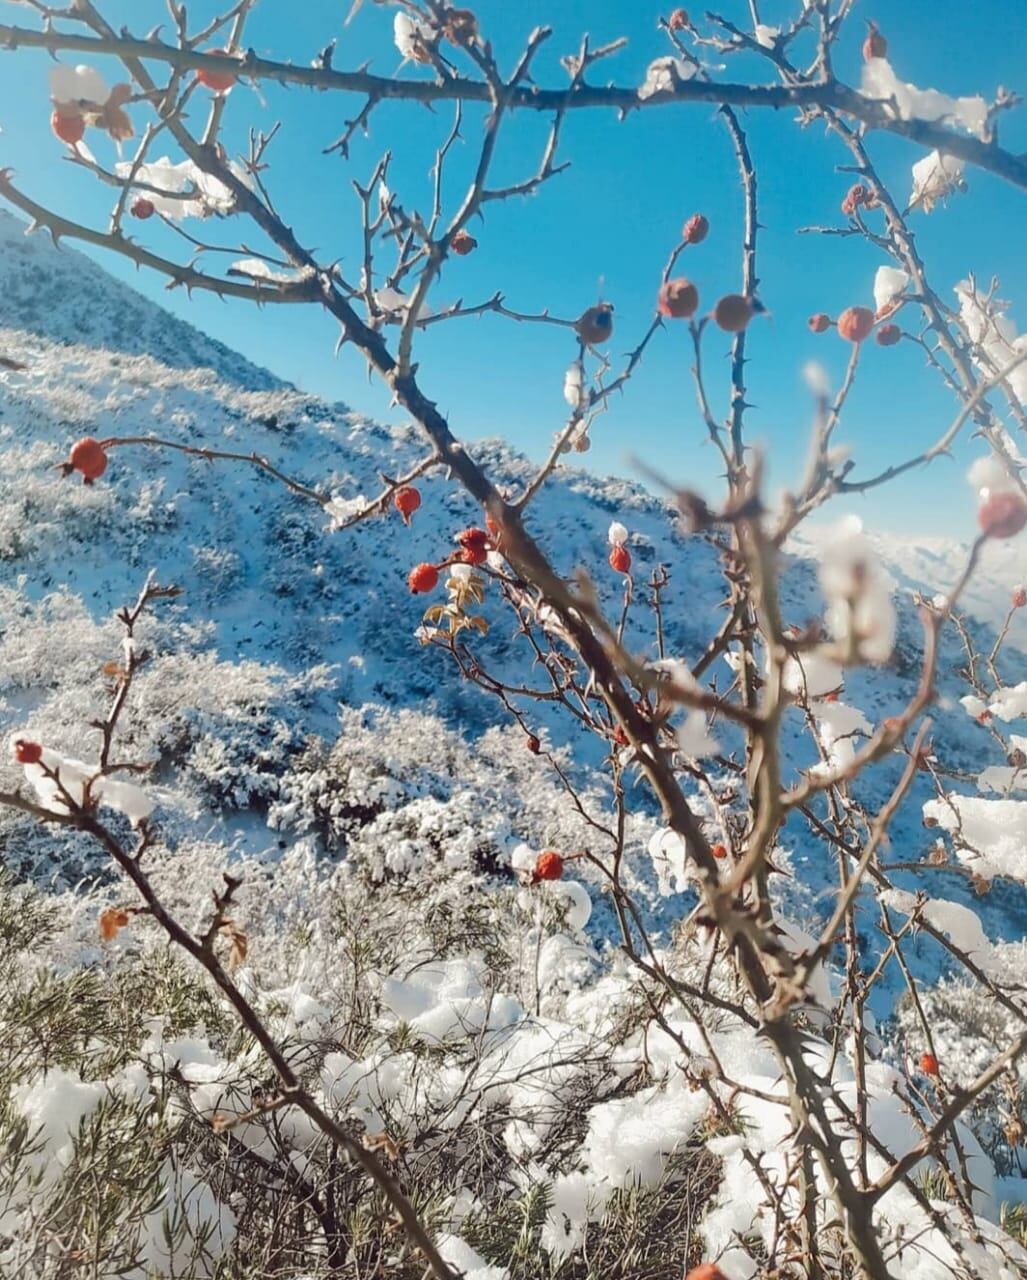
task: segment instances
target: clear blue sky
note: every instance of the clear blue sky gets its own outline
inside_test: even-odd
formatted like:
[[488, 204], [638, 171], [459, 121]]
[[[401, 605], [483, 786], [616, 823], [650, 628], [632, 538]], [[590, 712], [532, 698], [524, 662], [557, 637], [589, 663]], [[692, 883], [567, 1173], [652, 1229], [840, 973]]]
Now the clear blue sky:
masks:
[[[738, 285], [742, 200], [729, 138], [708, 105], [642, 112], [621, 123], [612, 112], [573, 112], [565, 128], [563, 156], [574, 164], [532, 199], [491, 206], [476, 255], [449, 263], [432, 301], [481, 301], [500, 288], [512, 307], [575, 315], [602, 293], [616, 304], [617, 328], [610, 352], [627, 352], [646, 329], [664, 261], [685, 217], [700, 209], [712, 221], [711, 237], [685, 260], [707, 303]], [[838, 203], [852, 178], [835, 170], [849, 158], [818, 126], [800, 133], [789, 112], [749, 111], [744, 119], [760, 177], [760, 292], [771, 314], [752, 326], [749, 437], [766, 447], [776, 485], [794, 479], [806, 453], [810, 408], [799, 370], [813, 356], [840, 379], [848, 349], [832, 332], [818, 339], [805, 330], [808, 314], [868, 302], [880, 253], [858, 240], [796, 235], [803, 224], [841, 224]], [[408, 207], [429, 208], [433, 150], [451, 126], [451, 111], [388, 103], [374, 113], [370, 138], [356, 140], [349, 163], [320, 154], [360, 103], [338, 94], [240, 86], [230, 97], [225, 138], [231, 149], [243, 149], [247, 128], [283, 121], [268, 180], [281, 209], [304, 242], [358, 274], [359, 217], [350, 179], [366, 180], [386, 146], [395, 153], [391, 185]], [[442, 324], [419, 339], [424, 386], [467, 439], [499, 433], [539, 457], [565, 418], [562, 375], [576, 349], [570, 333], [489, 318]], [[862, 0], [836, 61], [842, 78], [857, 81], [864, 16], [877, 18], [889, 38], [892, 61], [902, 78], [955, 93], [1027, 90], [1027, 40], [1023, 0]], [[252, 309], [246, 304], [165, 292], [163, 282], [107, 255], [103, 264], [176, 312], [302, 387], [388, 420], [387, 398], [351, 351], [333, 359], [333, 324], [315, 308]], [[712, 484], [715, 462], [696, 411], [687, 332], [676, 325], [658, 337], [639, 374], [594, 430], [589, 466], [627, 474], [633, 452], [685, 484]], [[918, 241], [942, 297], [971, 269], [985, 282], [997, 274], [1020, 327], [1027, 328], [1027, 260], [1022, 249], [1027, 196], [981, 173], [969, 172], [970, 192], [929, 217], [913, 215]], [[667, 52], [655, 20], [671, 6], [641, 0], [474, 0], [477, 13], [507, 67], [534, 24], [547, 20], [556, 32], [536, 65], [540, 84], [566, 83], [557, 59], [576, 49], [584, 30], [598, 43], [626, 34], [630, 46], [592, 77], [638, 84], [648, 61]], [[871, 349], [839, 437], [869, 471], [931, 441], [951, 419], [956, 407], [913, 348]], [[50, 135], [45, 55], [0, 54], [0, 165], [13, 167], [24, 190], [97, 226], [104, 226], [112, 194], [63, 161], [61, 145]], [[393, 73], [400, 62], [391, 40], [392, 11], [367, 1], [352, 27], [342, 28], [349, 0], [261, 0], [246, 39], [261, 54], [307, 63], [331, 36], [339, 38], [335, 65]], [[858, 506], [879, 527], [942, 533], [969, 533], [972, 521], [962, 463], [980, 449], [966, 443], [955, 466], [943, 459]], [[546, 121], [525, 114], [503, 136], [496, 174], [512, 181], [534, 173], [544, 141]], [[882, 174], [903, 197], [918, 150], [897, 139], [873, 136], [870, 144]], [[109, 17], [142, 33], [167, 19], [163, 0], [100, 0]], [[728, 340], [711, 332], [705, 347], [710, 391], [718, 416], [726, 410]], [[461, 197], [482, 118], [471, 110], [465, 124], [466, 143], [451, 170], [450, 210]], [[1027, 110], [1003, 119], [1003, 141], [1014, 150], [1027, 150]], [[254, 239], [229, 220], [202, 228], [220, 243]], [[794, 0], [761, 0], [762, 21], [777, 24], [795, 9]], [[139, 230], [159, 252], [179, 251], [171, 234], [151, 223]], [[32, 23], [27, 7], [0, 0], [2, 21]], [[723, 11], [742, 26], [748, 21], [745, 0], [724, 0]], [[193, 0], [189, 15], [196, 23], [217, 10], [209, 0]], [[768, 74], [735, 58], [725, 75]]]

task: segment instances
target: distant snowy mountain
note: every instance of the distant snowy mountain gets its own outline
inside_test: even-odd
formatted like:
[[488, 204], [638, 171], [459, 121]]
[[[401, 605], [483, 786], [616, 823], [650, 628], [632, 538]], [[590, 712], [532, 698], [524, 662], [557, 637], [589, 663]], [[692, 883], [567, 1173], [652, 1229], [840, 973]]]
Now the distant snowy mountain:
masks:
[[[258, 453], [305, 484], [347, 498], [377, 492], [380, 472], [401, 473], [424, 449], [415, 429], [383, 426], [293, 389], [111, 279], [99, 266], [0, 215], [0, 353], [27, 366], [0, 376], [0, 730], [27, 727], [73, 755], [89, 753], [87, 725], [107, 697], [100, 668], [119, 651], [112, 611], [136, 595], [148, 571], [185, 589], [150, 628], [158, 667], [127, 730], [138, 748], [161, 755], [166, 807], [194, 831], [221, 827], [253, 847], [275, 843], [261, 816], [282, 809], [281, 778], [317, 737], [333, 740], [339, 706], [432, 709], [468, 739], [504, 722], [500, 707], [460, 681], [445, 658], [414, 639], [424, 606], [405, 586], [410, 565], [447, 554], [455, 531], [481, 519], [470, 500], [439, 476], [421, 482], [424, 503], [408, 531], [394, 514], [344, 532], [332, 532], [322, 511], [246, 464], [213, 463], [146, 447], [117, 449], [104, 480], [91, 488], [54, 470], [78, 435], [157, 435], [182, 443]], [[611, 604], [621, 588], [606, 566], [606, 530], [614, 515], [628, 526], [639, 583], [658, 562], [672, 573], [664, 600], [667, 652], [694, 661], [718, 623], [723, 584], [706, 541], [682, 533], [670, 508], [635, 484], [568, 469], [560, 470], [531, 509], [531, 529], [565, 572], [586, 566]], [[900, 639], [892, 665], [851, 674], [846, 696], [875, 723], [902, 707], [916, 686], [921, 635], [911, 592], [943, 593], [957, 575], [965, 547], [938, 540], [917, 544], [882, 538], [882, 553], [900, 595]], [[966, 689], [952, 676], [962, 654], [951, 634], [943, 646], [937, 731], [953, 764], [980, 769], [990, 740], [955, 702]], [[988, 556], [969, 597], [983, 635], [995, 628], [1023, 571], [1013, 543]], [[797, 539], [783, 594], [788, 621], [803, 624], [819, 612], [815, 531]], [[475, 643], [487, 664], [507, 671], [520, 660], [510, 616], [492, 608], [497, 626]], [[996, 934], [1022, 936], [1027, 909], [1020, 891], [998, 889], [982, 905]], [[512, 484], [530, 472], [529, 461], [502, 443], [487, 441], [471, 446], [497, 479]], [[813, 894], [836, 879], [836, 870], [804, 852], [802, 826], [795, 824], [794, 866]], [[915, 803], [893, 833], [900, 853], [919, 858], [925, 846]], [[810, 763], [798, 712], [788, 729], [794, 767]], [[653, 651], [652, 622], [641, 609], [630, 643], [641, 652]], [[868, 797], [884, 796], [895, 762], [878, 767], [866, 783]], [[540, 726], [562, 743], [575, 729], [554, 719]], [[1027, 659], [1013, 654], [1014, 675], [1027, 677]], [[583, 758], [595, 760], [600, 745], [590, 738]], [[21, 824], [19, 850], [31, 841]]]

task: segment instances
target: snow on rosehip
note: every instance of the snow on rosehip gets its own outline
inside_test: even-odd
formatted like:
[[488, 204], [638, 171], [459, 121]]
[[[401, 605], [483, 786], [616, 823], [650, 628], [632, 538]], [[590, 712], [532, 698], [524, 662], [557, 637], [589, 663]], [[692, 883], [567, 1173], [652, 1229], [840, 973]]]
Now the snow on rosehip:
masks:
[[91, 484], [103, 475], [107, 468], [108, 462], [107, 454], [101, 443], [94, 438], [87, 436], [77, 441], [72, 448], [66, 466], [66, 471], [74, 470], [82, 473], [84, 484]]
[[723, 297], [717, 303], [713, 314], [715, 322], [722, 330], [732, 333], [742, 332], [747, 326], [756, 310], [751, 300], [741, 295], [731, 294]]
[[929, 1052], [925, 1052], [921, 1055], [920, 1062], [920, 1068], [925, 1075], [936, 1076], [939, 1074], [939, 1063], [937, 1057], [933, 1054]]
[[73, 146], [82, 141], [86, 130], [86, 123], [84, 117], [75, 109], [64, 106], [58, 106], [53, 112], [51, 118], [51, 128], [56, 137], [66, 143]]
[[683, 234], [683, 239], [685, 243], [692, 245], [700, 243], [705, 239], [709, 231], [709, 221], [703, 214], [695, 213], [684, 223]]
[[893, 346], [900, 342], [902, 336], [902, 332], [898, 325], [892, 323], [883, 325], [877, 329], [875, 336], [875, 340], [878, 345], [884, 347], [888, 347]]
[[613, 304], [601, 303], [587, 309], [574, 325], [575, 329], [582, 341], [591, 347], [609, 340], [613, 332]]
[[561, 880], [564, 870], [564, 861], [558, 852], [547, 850], [540, 854], [537, 860], [533, 874], [533, 882]]
[[978, 511], [978, 523], [983, 535], [987, 537], [1004, 539], [1013, 537], [1021, 531], [1027, 523], [1027, 504], [1020, 494], [1005, 490], [993, 493], [982, 503]]
[[155, 212], [155, 206], [153, 202], [146, 197], [140, 196], [135, 199], [130, 207], [131, 214], [136, 218], [142, 220], [150, 219]]
[[408, 575], [408, 584], [410, 591], [414, 594], [421, 594], [430, 592], [437, 586], [439, 578], [438, 568], [433, 564], [429, 563], [421, 563], [413, 568]]
[[610, 526], [608, 532], [608, 540], [610, 545], [614, 547], [624, 545], [627, 541], [629, 535], [626, 527], [620, 521], [613, 521]]
[[631, 562], [631, 556], [626, 546], [622, 545], [616, 545], [612, 547], [609, 556], [609, 563], [612, 569], [616, 572], [625, 575], [630, 574]]
[[870, 309], [860, 306], [854, 306], [846, 309], [838, 318], [837, 325], [839, 335], [847, 341], [856, 344], [863, 342], [872, 332], [875, 321], [874, 313]]
[[[197, 79], [200, 84], [217, 94], [223, 94], [229, 92], [237, 82], [237, 76], [231, 72], [202, 67], [197, 72]], [[224, 57], [229, 56], [228, 51], [222, 48], [213, 48], [205, 51], [208, 55]]]
[[16, 738], [12, 745], [13, 754], [16, 761], [22, 765], [38, 764], [42, 758], [43, 750], [41, 743], [21, 738]]
[[660, 288], [657, 307], [660, 314], [668, 318], [687, 319], [694, 315], [699, 305], [699, 295], [696, 286], [690, 281], [684, 278], [676, 278], [665, 282]]
[[421, 504], [421, 497], [417, 488], [407, 485], [398, 489], [393, 496], [393, 504], [402, 517], [406, 525], [410, 524], [413, 513], [417, 511]]
[[812, 333], [819, 334], [825, 332], [831, 327], [832, 322], [829, 316], [825, 313], [816, 313], [808, 319], [808, 327]]
[[1016, 587], [1013, 592], [1011, 600], [1012, 607], [1017, 609], [1024, 608], [1027, 604], [1027, 587], [1021, 585]]
[[459, 230], [453, 237], [450, 243], [450, 247], [453, 252], [459, 256], [466, 256], [473, 252], [478, 246], [478, 241], [465, 230]]

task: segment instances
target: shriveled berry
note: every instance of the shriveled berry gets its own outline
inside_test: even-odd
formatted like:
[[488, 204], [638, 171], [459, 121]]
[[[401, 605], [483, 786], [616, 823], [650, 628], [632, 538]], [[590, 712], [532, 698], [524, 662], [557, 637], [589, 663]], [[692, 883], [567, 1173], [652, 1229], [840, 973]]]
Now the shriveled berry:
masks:
[[686, 319], [695, 314], [699, 304], [699, 295], [696, 286], [690, 281], [684, 278], [677, 278], [666, 281], [660, 288], [657, 307], [660, 314], [669, 318]]
[[1004, 491], [993, 494], [984, 501], [978, 511], [978, 522], [984, 536], [998, 538], [1010, 538], [1019, 533], [1027, 523], [1027, 506], [1021, 496], [1012, 492]]
[[921, 1055], [920, 1062], [920, 1067], [924, 1074], [935, 1076], [939, 1075], [939, 1063], [937, 1057], [933, 1054], [929, 1052], [925, 1052]]
[[421, 563], [413, 568], [408, 576], [408, 585], [411, 592], [415, 594], [420, 594], [432, 591], [438, 585], [439, 575], [437, 567], [430, 563]]
[[842, 211], [849, 215], [853, 214], [855, 209], [865, 204], [868, 195], [867, 188], [861, 184], [857, 183], [852, 186], [847, 193], [842, 203]]
[[473, 252], [478, 246], [478, 241], [465, 230], [461, 229], [455, 234], [450, 242], [450, 247], [453, 252], [459, 256], [466, 256]]
[[43, 749], [40, 743], [33, 741], [19, 738], [14, 741], [14, 755], [17, 762], [24, 765], [39, 763], [42, 757]]
[[62, 141], [72, 146], [83, 140], [86, 130], [85, 118], [77, 111], [62, 104], [53, 111], [51, 118], [51, 127], [54, 134]]
[[669, 28], [672, 30], [685, 30], [689, 29], [691, 25], [688, 13], [684, 8], [677, 8], [671, 14], [668, 21]]
[[[233, 88], [237, 81], [237, 76], [231, 72], [202, 67], [197, 72], [197, 81], [215, 93], [224, 93]], [[228, 56], [228, 51], [222, 48], [212, 48], [204, 52], [214, 56]]]
[[611, 304], [603, 303], [587, 309], [575, 324], [575, 329], [582, 341], [589, 345], [595, 345], [608, 341], [613, 331], [613, 308]]
[[819, 334], [828, 330], [832, 323], [830, 317], [825, 313], [816, 313], [808, 319], [808, 328], [814, 333]]
[[94, 437], [84, 437], [75, 443], [70, 452], [69, 461], [71, 469], [79, 471], [82, 475], [84, 483], [90, 484], [103, 475], [106, 470], [108, 462], [107, 455], [102, 445]]
[[539, 854], [533, 875], [534, 882], [545, 881], [553, 881], [561, 878], [564, 870], [564, 862], [561, 856], [555, 851], [549, 850]]
[[630, 553], [626, 547], [622, 545], [615, 545], [611, 550], [609, 556], [609, 563], [615, 572], [626, 575], [630, 572], [631, 562], [631, 558]]
[[1015, 588], [1011, 599], [1012, 607], [1017, 609], [1027, 607], [1027, 587], [1019, 586]]
[[683, 240], [688, 244], [697, 244], [702, 242], [706, 237], [709, 231], [709, 221], [703, 214], [695, 213], [685, 222], [683, 230]]
[[838, 318], [837, 325], [839, 335], [847, 341], [854, 343], [860, 343], [866, 339], [874, 328], [874, 314], [869, 308], [858, 306], [846, 308]]
[[421, 496], [418, 490], [412, 486], [403, 486], [396, 491], [393, 497], [393, 504], [402, 517], [405, 523], [409, 526], [411, 516], [421, 506]]
[[878, 345], [884, 347], [889, 347], [895, 345], [900, 342], [902, 336], [902, 332], [898, 325], [890, 323], [881, 326], [876, 332], [875, 339]]
[[541, 747], [540, 739], [534, 735], [528, 735], [526, 742], [526, 746], [530, 753], [536, 755], [540, 753]]
[[476, 16], [471, 10], [454, 8], [446, 11], [443, 32], [446, 39], [451, 43], [459, 46], [471, 43], [478, 37], [478, 25]]
[[748, 325], [754, 313], [753, 303], [747, 298], [741, 295], [731, 294], [724, 297], [719, 300], [714, 310], [714, 319], [717, 325], [724, 331], [734, 333], [743, 331]]
[[132, 203], [130, 207], [131, 214], [136, 218], [142, 220], [148, 219], [154, 215], [155, 211], [155, 205], [151, 200], [142, 196], [138, 196]]

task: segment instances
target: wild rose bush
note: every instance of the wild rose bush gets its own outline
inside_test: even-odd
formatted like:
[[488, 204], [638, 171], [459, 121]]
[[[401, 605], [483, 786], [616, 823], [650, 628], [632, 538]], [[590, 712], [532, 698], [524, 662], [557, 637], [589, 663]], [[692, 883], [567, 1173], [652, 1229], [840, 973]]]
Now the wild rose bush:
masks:
[[[105, 247], [186, 287], [264, 306], [307, 305], [325, 310], [421, 431], [424, 455], [368, 496], [288, 474], [255, 452], [146, 434], [69, 439], [63, 476], [102, 492], [125, 450], [143, 448], [260, 470], [341, 534], [371, 519], [392, 519], [398, 538], [427, 517], [423, 478], [444, 473], [481, 512], [408, 569], [411, 627], [514, 726], [488, 748], [508, 812], [483, 818], [464, 747], [411, 759], [402, 715], [370, 740], [351, 722], [333, 750], [304, 742], [297, 725], [268, 741], [232, 722], [232, 698], [203, 697], [217, 673], [177, 675], [196, 689], [183, 709], [158, 676], [160, 607], [176, 591], [153, 576], [117, 616], [120, 648], [103, 658], [109, 699], [84, 760], [62, 748], [56, 725], [11, 734], [16, 783], [0, 797], [32, 832], [55, 826], [63, 858], [100, 858], [100, 883], [45, 896], [4, 883], [5, 1039], [0, 1258], [24, 1274], [338, 1275], [651, 1276], [1015, 1277], [1027, 1269], [1017, 1213], [1000, 1215], [997, 1176], [1020, 1168], [1020, 1061], [1027, 1049], [1023, 984], [951, 877], [983, 894], [1025, 878], [1024, 740], [1004, 728], [1027, 715], [1027, 685], [1003, 678], [1005, 627], [982, 654], [959, 604], [985, 549], [1024, 530], [1027, 496], [1012, 428], [1024, 425], [1027, 353], [994, 290], [962, 278], [945, 304], [916, 249], [909, 219], [942, 215], [975, 166], [1027, 188], [1023, 160], [997, 143], [996, 121], [1016, 99], [957, 96], [905, 83], [877, 26], [864, 37], [859, 88], [833, 77], [830, 54], [856, 38], [848, 5], [806, 0], [786, 26], [672, 12], [660, 21], [641, 84], [596, 88], [588, 73], [622, 48], [583, 41], [558, 88], [535, 82], [546, 27], [531, 33], [511, 73], [498, 65], [483, 15], [436, 0], [355, 0], [351, 21], [391, 21], [402, 68], [391, 78], [336, 69], [331, 43], [306, 67], [259, 57], [244, 42], [253, 0], [241, 0], [203, 28], [172, 3], [173, 38], [116, 30], [92, 0], [56, 12], [29, 0], [39, 25], [0, 25], [0, 47], [50, 51], [51, 130], [74, 166], [114, 188], [110, 227], [97, 232], [0, 173], [0, 196], [54, 235]], [[478, 251], [492, 203], [541, 192], [564, 168], [562, 125], [573, 110], [669, 108], [715, 102], [738, 160], [745, 216], [740, 236], [690, 209], [653, 290], [653, 319], [621, 366], [609, 354], [617, 307], [603, 298], [574, 317], [512, 310], [500, 292], [479, 303], [439, 303], [436, 286], [446, 260]], [[847, 307], [809, 318], [810, 332], [851, 352], [839, 389], [816, 364], [806, 370], [814, 417], [809, 466], [778, 502], [765, 493], [762, 459], [746, 440], [747, 332], [765, 320], [756, 272], [760, 209], [741, 107], [787, 107], [827, 128], [857, 178], [839, 201], [842, 233], [863, 239], [872, 261]], [[723, 614], [697, 653], [667, 649], [673, 554], [644, 544], [619, 511], [590, 563], [561, 570], [532, 536], [533, 511], [570, 452], [587, 452], [596, 423], [669, 328], [694, 351], [699, 426], [723, 462], [724, 490], [699, 494], [666, 477], [683, 536], [704, 542], [723, 576]], [[388, 153], [356, 188], [360, 267], [314, 253], [273, 205], [275, 130], [251, 129], [249, 154], [230, 157], [219, 139], [226, 114], [247, 111], [238, 89], [267, 79], [364, 97], [329, 151], [343, 157], [384, 98], [456, 106], [453, 132], [437, 148], [430, 194], [394, 190]], [[877, 723], [847, 694], [855, 669], [891, 661], [899, 623], [895, 589], [858, 521], [842, 517], [820, 549], [818, 618], [787, 617], [782, 590], [785, 547], [809, 515], [929, 465], [970, 428], [982, 441], [965, 518], [978, 524], [962, 575], [916, 603], [924, 628], [918, 688]], [[484, 314], [548, 325], [571, 354], [562, 385], [569, 414], [546, 459], [521, 485], [499, 487], [435, 405], [417, 354], [424, 328]], [[931, 447], [870, 475], [839, 441], [850, 389], [899, 343], [913, 343], [955, 396], [955, 416]], [[196, 771], [210, 808], [260, 811], [287, 838], [273, 863], [170, 835], [152, 770]], [[928, 730], [943, 639], [953, 628], [966, 643], [964, 708], [986, 735], [981, 769], [952, 768]], [[502, 188], [491, 172], [498, 137], [515, 111], [543, 112], [551, 128], [536, 170]], [[797, 846], [812, 842], [837, 868], [837, 890], [804, 930], [783, 887]], [[915, 142], [909, 194], [889, 192], [871, 156], [877, 130]], [[701, 255], [733, 234], [742, 247], [739, 292], [707, 297]], [[466, 111], [481, 118], [479, 162], [459, 191], [446, 163]], [[580, 762], [553, 748], [541, 721], [562, 714], [593, 744]], [[909, 806], [921, 806], [933, 846], [893, 850], [889, 836]], [[725, 411], [702, 362], [714, 332], [732, 345]], [[719, 64], [740, 55], [764, 60], [767, 83], [720, 82]], [[906, 992], [892, 1028], [878, 1028], [871, 1007], [895, 973]], [[912, 959], [925, 936], [952, 974], [932, 991]], [[182, 233], [191, 248], [179, 259], [143, 247], [149, 225]], [[654, 927], [650, 902], [687, 894], [672, 929]], [[600, 903], [615, 941], [584, 933]], [[238, 721], [259, 713], [260, 695], [239, 691]], [[515, 636], [498, 662], [497, 616]], [[1010, 581], [1010, 615], [1027, 604], [1025, 588]], [[517, 802], [528, 768], [537, 805]]]

